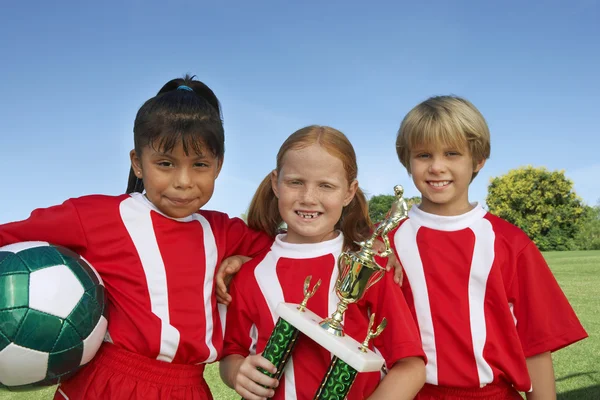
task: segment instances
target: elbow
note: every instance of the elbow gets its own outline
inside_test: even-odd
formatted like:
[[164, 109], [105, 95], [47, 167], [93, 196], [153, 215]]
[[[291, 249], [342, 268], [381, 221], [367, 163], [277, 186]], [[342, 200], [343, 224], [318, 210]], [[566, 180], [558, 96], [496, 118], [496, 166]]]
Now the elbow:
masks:
[[228, 356], [220, 360], [219, 365], [219, 371], [221, 379], [227, 386], [233, 389], [233, 383], [231, 377], [231, 359], [230, 361], [231, 356]]
[[394, 370], [402, 374], [409, 374], [412, 385], [419, 389], [425, 384], [426, 377], [426, 373], [425, 362], [423, 358], [419, 357], [407, 357], [397, 362], [392, 370]]

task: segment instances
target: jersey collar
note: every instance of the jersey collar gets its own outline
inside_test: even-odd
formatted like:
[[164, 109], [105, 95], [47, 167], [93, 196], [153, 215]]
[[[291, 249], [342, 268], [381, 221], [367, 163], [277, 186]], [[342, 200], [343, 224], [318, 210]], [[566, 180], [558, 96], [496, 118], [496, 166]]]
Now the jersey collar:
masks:
[[456, 216], [441, 216], [425, 212], [419, 209], [418, 206], [414, 206], [410, 209], [408, 214], [410, 221], [420, 226], [443, 231], [455, 231], [465, 229], [473, 225], [473, 223], [479, 220], [485, 216], [487, 212], [479, 203], [472, 203], [473, 209], [463, 214]]

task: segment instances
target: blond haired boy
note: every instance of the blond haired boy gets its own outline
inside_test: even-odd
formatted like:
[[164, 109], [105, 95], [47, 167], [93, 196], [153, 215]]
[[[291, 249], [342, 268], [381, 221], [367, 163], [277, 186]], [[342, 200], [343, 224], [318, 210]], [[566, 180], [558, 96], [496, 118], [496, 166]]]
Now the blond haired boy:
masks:
[[527, 392], [527, 399], [551, 399], [556, 397], [551, 352], [582, 339], [587, 335], [536, 246], [519, 228], [485, 211], [480, 204], [470, 203], [468, 197], [469, 186], [490, 155], [490, 133], [485, 119], [475, 106], [463, 98], [451, 96], [431, 97], [413, 108], [402, 121], [397, 137], [396, 146], [399, 159], [411, 176], [422, 197], [422, 203], [410, 210], [409, 216], [391, 235], [394, 251], [403, 267], [404, 277], [403, 291], [417, 322], [428, 360], [426, 384], [416, 399], [520, 399], [519, 391]]

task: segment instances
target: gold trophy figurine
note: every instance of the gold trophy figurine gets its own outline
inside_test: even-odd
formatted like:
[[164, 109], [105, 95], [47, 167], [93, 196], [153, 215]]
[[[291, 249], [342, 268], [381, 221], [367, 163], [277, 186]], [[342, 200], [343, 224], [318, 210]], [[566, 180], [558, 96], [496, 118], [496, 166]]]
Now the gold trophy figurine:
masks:
[[403, 188], [399, 185], [394, 186], [395, 200], [385, 219], [377, 227], [369, 239], [360, 243], [361, 249], [357, 252], [343, 252], [338, 259], [339, 276], [336, 285], [336, 293], [340, 301], [335, 312], [331, 316], [320, 323], [321, 327], [336, 336], [343, 336], [343, 329], [342, 322], [344, 313], [350, 303], [354, 303], [361, 299], [365, 291], [380, 280], [383, 276], [385, 269], [377, 264], [374, 258], [377, 254], [373, 249], [373, 245], [377, 237], [382, 237], [386, 250], [378, 255], [388, 257], [392, 252], [388, 235], [408, 215], [408, 206], [403, 197]]

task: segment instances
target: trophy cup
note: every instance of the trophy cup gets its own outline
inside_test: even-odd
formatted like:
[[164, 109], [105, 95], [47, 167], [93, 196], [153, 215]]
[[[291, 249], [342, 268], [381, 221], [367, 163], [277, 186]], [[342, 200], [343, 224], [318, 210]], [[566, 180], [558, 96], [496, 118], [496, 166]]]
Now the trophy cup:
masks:
[[306, 308], [307, 303], [319, 287], [320, 281], [310, 290], [310, 275], [304, 282], [304, 299], [301, 304], [281, 303], [277, 306], [275, 312], [279, 318], [262, 354], [267, 359], [278, 369], [275, 374], [259, 369], [264, 373], [279, 380], [298, 336], [302, 332], [334, 355], [329, 368], [314, 398], [321, 400], [343, 400], [349, 391], [357, 373], [379, 371], [384, 363], [384, 359], [368, 348], [369, 341], [379, 335], [388, 323], [384, 317], [376, 329], [372, 330], [375, 320], [375, 313], [371, 315], [365, 340], [362, 344], [344, 334], [343, 315], [349, 305], [360, 300], [366, 291], [383, 277], [385, 269], [376, 263], [374, 257], [377, 253], [373, 249], [373, 245], [379, 236], [383, 240], [386, 250], [378, 255], [384, 257], [392, 254], [388, 235], [407, 215], [407, 205], [403, 198], [403, 187], [397, 184], [394, 189], [396, 199], [385, 219], [376, 229], [368, 240], [358, 243], [360, 250], [356, 252], [343, 252], [338, 259], [339, 274], [335, 287], [339, 301], [335, 312], [325, 320]]

